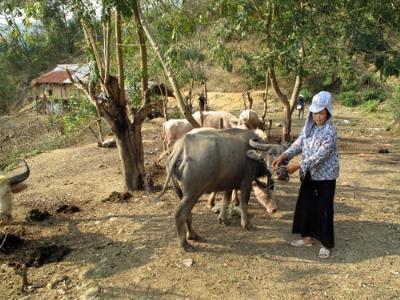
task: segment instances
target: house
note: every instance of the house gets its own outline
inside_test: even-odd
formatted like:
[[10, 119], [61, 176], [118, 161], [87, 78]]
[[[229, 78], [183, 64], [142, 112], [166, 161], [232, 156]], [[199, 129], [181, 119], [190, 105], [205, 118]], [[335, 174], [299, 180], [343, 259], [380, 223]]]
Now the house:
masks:
[[70, 80], [66, 72], [67, 68], [74, 79], [76, 78], [84, 82], [88, 81], [90, 72], [88, 64], [59, 64], [52, 70], [31, 81], [32, 90], [31, 94], [36, 103], [36, 108], [37, 112], [62, 114], [64, 108], [66, 103], [70, 97], [82, 95], [80, 91], [76, 88]]

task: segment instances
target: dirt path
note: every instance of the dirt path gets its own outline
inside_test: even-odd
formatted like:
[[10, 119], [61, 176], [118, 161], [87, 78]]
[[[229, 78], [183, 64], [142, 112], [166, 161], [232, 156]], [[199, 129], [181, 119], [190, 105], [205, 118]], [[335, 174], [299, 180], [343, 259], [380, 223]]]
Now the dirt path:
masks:
[[[278, 184], [279, 213], [267, 215], [255, 201], [251, 200], [250, 211], [256, 230], [244, 231], [240, 228], [239, 219], [233, 219], [229, 227], [221, 226], [206, 206], [206, 196], [193, 209], [193, 223], [198, 232], [207, 239], [207, 243], [196, 243], [197, 253], [183, 254], [178, 247], [173, 216], [178, 199], [170, 189], [160, 203], [144, 192], [137, 192], [125, 203], [102, 202], [114, 191], [122, 192], [123, 188], [118, 155], [116, 149], [100, 149], [93, 143], [74, 148], [62, 149], [39, 155], [28, 160], [32, 171], [28, 190], [17, 195], [14, 202], [14, 223], [0, 229], [4, 232], [17, 234], [27, 241], [27, 248], [13, 256], [0, 255], [0, 299], [18, 299], [24, 295], [19, 291], [21, 279], [8, 264], [10, 259], [23, 260], [29, 249], [51, 244], [68, 246], [71, 250], [62, 261], [28, 269], [28, 283], [43, 286], [32, 289], [25, 299], [292, 299], [306, 298], [317, 299], [400, 299], [400, 293], [400, 150], [400, 139], [382, 130], [386, 120], [363, 117], [363, 113], [336, 106], [338, 117], [336, 121], [340, 137], [341, 175], [338, 181], [335, 207], [336, 247], [328, 261], [321, 261], [318, 257], [318, 245], [305, 249], [289, 247], [291, 222], [299, 184], [296, 175], [287, 183]], [[161, 153], [160, 124], [149, 122], [144, 125], [144, 141], [146, 160], [150, 162]], [[42, 222], [27, 222], [24, 216], [33, 208], [49, 211], [51, 218]], [[82, 211], [68, 214], [55, 212], [62, 204], [77, 205]], [[155, 177], [156, 184], [163, 184], [165, 176], [162, 171]], [[301, 121], [294, 120], [295, 132], [301, 125]], [[186, 258], [195, 262], [189, 267], [184, 264]], [[228, 110], [236, 113], [239, 102]], [[387, 148], [389, 153], [378, 153], [379, 148]], [[274, 120], [279, 121], [279, 113], [272, 113]]]

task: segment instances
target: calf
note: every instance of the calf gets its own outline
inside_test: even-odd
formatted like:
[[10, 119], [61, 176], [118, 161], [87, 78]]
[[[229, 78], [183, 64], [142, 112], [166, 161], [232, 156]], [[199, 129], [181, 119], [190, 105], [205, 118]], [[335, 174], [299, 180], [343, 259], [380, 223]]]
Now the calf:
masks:
[[171, 119], [163, 123], [162, 133], [163, 139], [163, 143], [164, 151], [168, 149], [173, 146], [175, 142], [185, 134], [194, 128], [193, 127], [186, 119]]

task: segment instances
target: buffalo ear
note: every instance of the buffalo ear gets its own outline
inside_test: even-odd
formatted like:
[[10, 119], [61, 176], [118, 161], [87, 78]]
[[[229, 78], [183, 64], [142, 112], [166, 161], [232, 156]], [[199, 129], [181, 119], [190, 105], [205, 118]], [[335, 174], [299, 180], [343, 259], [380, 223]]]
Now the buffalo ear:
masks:
[[23, 183], [18, 183], [20, 184], [12, 185], [10, 186], [12, 194], [13, 193], [18, 193], [27, 188], [27, 184]]
[[269, 175], [267, 175], [268, 179], [267, 178], [267, 183], [264, 182], [256, 178], [254, 180], [252, 184], [257, 186], [261, 189], [266, 191], [270, 191], [274, 189], [274, 182], [271, 176]]
[[247, 156], [252, 159], [257, 161], [264, 162], [265, 160], [263, 155], [255, 150], [248, 150], [247, 152]]
[[267, 184], [256, 178], [256, 180], [255, 178], [252, 184], [255, 185], [264, 190], [267, 190], [268, 186]]

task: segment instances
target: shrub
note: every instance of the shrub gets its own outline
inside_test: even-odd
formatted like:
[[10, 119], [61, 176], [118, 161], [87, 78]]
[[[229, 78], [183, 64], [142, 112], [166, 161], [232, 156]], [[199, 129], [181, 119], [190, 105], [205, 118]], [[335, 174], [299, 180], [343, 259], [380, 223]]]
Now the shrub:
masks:
[[62, 121], [63, 134], [69, 135], [75, 131], [83, 124], [88, 120], [96, 116], [96, 111], [95, 106], [90, 103], [87, 99], [77, 98], [70, 98], [68, 102], [67, 108], [67, 112], [61, 117]]
[[381, 87], [377, 87], [375, 88], [368, 88], [360, 92], [350, 91], [343, 92], [338, 95], [339, 101], [344, 105], [349, 107], [353, 107], [361, 105], [368, 110], [372, 109], [376, 109], [378, 104], [385, 100], [386, 96], [385, 90]]
[[360, 103], [358, 96], [354, 91], [350, 91], [346, 92], [343, 92], [338, 95], [338, 98], [340, 102], [344, 105], [349, 107], [353, 107], [359, 105]]
[[362, 108], [369, 113], [377, 112], [378, 107], [380, 103], [380, 101], [378, 100], [370, 100], [363, 102], [361, 105]]
[[361, 92], [360, 97], [360, 102], [362, 103], [374, 100], [380, 102], [381, 102], [385, 99], [386, 95], [386, 94], [385, 90], [381, 87], [376, 87], [378, 88], [370, 88], [365, 90]]

